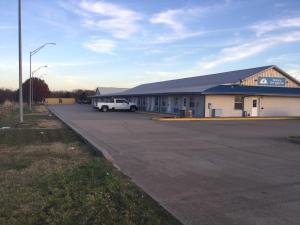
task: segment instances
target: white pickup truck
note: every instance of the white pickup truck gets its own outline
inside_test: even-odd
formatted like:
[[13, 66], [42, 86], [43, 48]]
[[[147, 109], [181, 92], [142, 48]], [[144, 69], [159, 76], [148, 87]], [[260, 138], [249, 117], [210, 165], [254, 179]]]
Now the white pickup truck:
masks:
[[97, 103], [97, 107], [100, 111], [105, 112], [109, 111], [110, 110], [128, 110], [132, 112], [135, 112], [137, 109], [137, 105], [134, 103], [130, 102], [125, 99], [121, 98], [113, 98], [111, 99], [99, 100]]

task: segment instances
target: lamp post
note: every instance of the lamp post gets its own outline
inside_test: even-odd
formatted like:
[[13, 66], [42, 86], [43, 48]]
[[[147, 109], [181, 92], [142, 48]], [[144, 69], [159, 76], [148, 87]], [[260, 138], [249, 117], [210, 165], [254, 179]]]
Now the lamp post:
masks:
[[56, 43], [46, 43], [42, 45], [36, 49], [30, 52], [30, 77], [29, 94], [29, 109], [32, 110], [32, 103], [33, 99], [32, 94], [33, 96], [32, 80], [32, 70], [31, 72], [32, 66], [32, 56], [39, 52], [42, 49], [46, 46], [49, 45], [56, 45]]
[[22, 17], [21, 10], [22, 6], [21, 4], [21, 0], [18, 0], [18, 35], [19, 53], [19, 99], [20, 117], [20, 123], [23, 123], [23, 100], [22, 77]]
[[[32, 72], [30, 80], [31, 79], [33, 78], [35, 73], [37, 73], [40, 69], [45, 68], [47, 68], [47, 65], [43, 65], [45, 66], [40, 66], [40, 67], [33, 71]], [[33, 88], [34, 84], [33, 79], [31, 85], [32, 92], [31, 96], [32, 100], [31, 102], [33, 103], [34, 102], [33, 99]]]

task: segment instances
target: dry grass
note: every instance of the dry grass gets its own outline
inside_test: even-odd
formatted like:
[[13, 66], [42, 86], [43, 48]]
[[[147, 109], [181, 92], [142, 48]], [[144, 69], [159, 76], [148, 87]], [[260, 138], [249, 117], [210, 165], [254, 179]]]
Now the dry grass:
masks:
[[39, 121], [38, 119], [36, 126], [37, 124], [37, 127], [43, 128], [54, 129], [58, 129], [63, 127], [62, 123], [59, 121], [58, 120], [40, 119]]
[[44, 113], [48, 114], [48, 112], [47, 108], [43, 105], [37, 105], [39, 106], [34, 106], [34, 111], [37, 113]]
[[0, 118], [4, 118], [8, 116], [7, 115], [11, 114], [16, 108], [16, 104], [12, 102], [8, 101], [6, 101], [1, 105], [0, 106]]
[[26, 112], [25, 118], [26, 124], [18, 125], [17, 120], [17, 112], [13, 111], [4, 118], [0, 118], [0, 124], [11, 124], [13, 128], [6, 130], [0, 130], [0, 224], [18, 225], [35, 224], [48, 225], [99, 224], [130, 224], [134, 225], [149, 224], [157, 225], [180, 224], [128, 179], [103, 158], [95, 155], [90, 147], [85, 144], [71, 131], [53, 117], [49, 116], [44, 106], [34, 107], [34, 112]]

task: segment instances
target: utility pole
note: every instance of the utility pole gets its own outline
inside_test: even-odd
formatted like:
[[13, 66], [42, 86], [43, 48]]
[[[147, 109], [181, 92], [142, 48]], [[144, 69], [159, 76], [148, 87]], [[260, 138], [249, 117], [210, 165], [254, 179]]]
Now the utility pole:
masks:
[[21, 9], [22, 7], [21, 0], [18, 0], [18, 28], [19, 54], [19, 99], [20, 117], [20, 123], [23, 123], [23, 96], [22, 83], [23, 85], [22, 78], [22, 17]]
[[29, 96], [28, 94], [29, 98], [29, 110], [32, 111], [32, 96], [31, 98], [32, 94], [32, 90], [31, 86], [32, 88], [32, 82], [31, 75], [32, 71], [31, 73], [32, 67], [32, 63], [31, 65], [32, 59], [32, 55], [30, 51], [30, 77], [29, 81], [30, 85], [29, 86]]

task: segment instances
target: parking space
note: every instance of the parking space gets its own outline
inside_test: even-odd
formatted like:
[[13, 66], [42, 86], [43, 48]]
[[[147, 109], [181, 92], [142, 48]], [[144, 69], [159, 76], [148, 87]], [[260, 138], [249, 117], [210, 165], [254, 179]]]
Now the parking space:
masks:
[[215, 121], [171, 122], [150, 120], [154, 115], [126, 112], [114, 112], [102, 113], [94, 110], [89, 106], [79, 105], [61, 106], [49, 106], [53, 112], [83, 136], [96, 146], [125, 173], [156, 200], [185, 224], [224, 225], [264, 225], [268, 224], [277, 225], [298, 225], [300, 220], [300, 145], [288, 142], [287, 136], [300, 134], [300, 120], [252, 121]]

